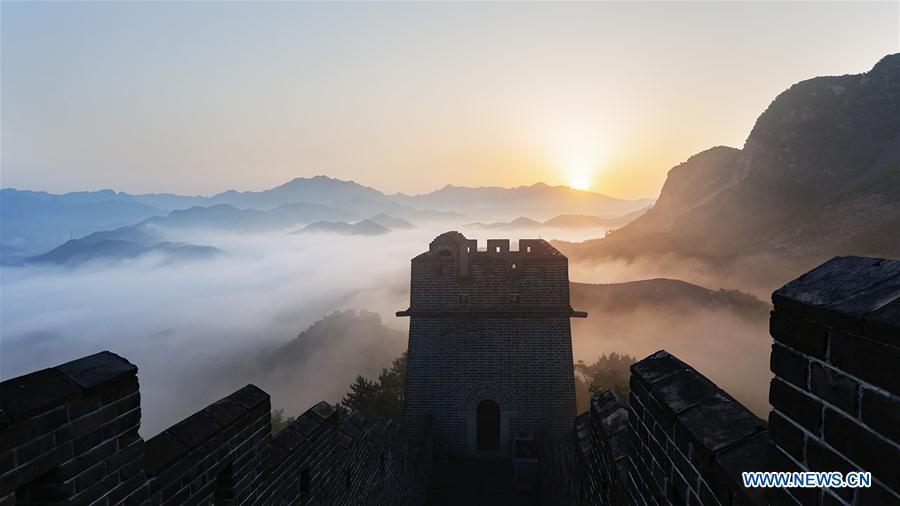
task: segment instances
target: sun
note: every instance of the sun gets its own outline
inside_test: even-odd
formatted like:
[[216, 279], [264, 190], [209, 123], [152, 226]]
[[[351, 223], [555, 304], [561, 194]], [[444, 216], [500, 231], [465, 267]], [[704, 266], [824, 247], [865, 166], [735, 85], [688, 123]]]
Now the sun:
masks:
[[573, 189], [585, 191], [589, 189], [591, 185], [591, 181], [589, 177], [585, 174], [581, 173], [574, 173], [569, 175], [568, 186]]
[[593, 185], [593, 178], [596, 172], [595, 164], [583, 157], [578, 157], [570, 161], [566, 166], [567, 183], [569, 187], [578, 190], [586, 191]]
[[600, 160], [599, 151], [595, 145], [586, 145], [571, 145], [567, 151], [566, 155], [562, 156], [558, 166], [562, 168], [562, 172], [569, 187], [578, 190], [587, 191], [593, 186], [595, 177], [598, 173], [600, 168]]
[[558, 180], [564, 181], [567, 186], [575, 190], [588, 191], [594, 186], [595, 178], [601, 173], [601, 168], [605, 162], [605, 151], [600, 141], [603, 137], [602, 132], [595, 128], [581, 127], [559, 128], [553, 135], [551, 162], [556, 169]]

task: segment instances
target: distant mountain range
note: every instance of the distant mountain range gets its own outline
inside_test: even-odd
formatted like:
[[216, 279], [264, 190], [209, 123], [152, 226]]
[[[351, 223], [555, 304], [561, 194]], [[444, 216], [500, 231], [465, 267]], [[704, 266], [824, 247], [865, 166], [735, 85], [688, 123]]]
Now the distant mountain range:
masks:
[[[778, 96], [758, 119], [743, 148], [715, 147], [696, 155], [671, 170], [655, 206], [639, 218], [602, 239], [576, 244], [559, 242], [555, 245], [574, 260], [630, 259], [650, 255], [678, 255], [701, 260], [711, 267], [727, 271], [737, 259], [754, 256], [795, 265], [782, 275], [788, 278], [833, 256], [849, 254], [900, 257], [900, 53], [885, 57], [866, 74], [820, 77], [798, 83]], [[762, 266], [754, 276], [771, 273]], [[772, 278], [773, 288], [785, 280]]]
[[399, 202], [418, 207], [440, 211], [456, 211], [471, 215], [491, 216], [501, 219], [512, 219], [518, 216], [530, 216], [540, 220], [544, 220], [562, 214], [608, 215], [622, 215], [648, 207], [654, 202], [649, 199], [627, 200], [618, 199], [597, 193], [573, 189], [566, 186], [550, 186], [543, 183], [537, 183], [530, 186], [521, 186], [513, 188], [491, 187], [481, 187], [473, 188], [448, 185], [441, 189], [424, 195], [409, 196], [400, 194], [393, 196]]
[[396, 218], [383, 213], [377, 215], [368, 219], [386, 228], [394, 230], [404, 230], [418, 228], [414, 224], [401, 218]]
[[114, 192], [109, 191], [53, 195], [42, 192], [21, 191], [3, 188], [0, 192], [0, 257], [4, 263], [11, 263], [34, 254], [47, 251], [74, 237], [79, 237], [100, 230], [107, 230], [137, 223], [149, 217], [165, 214], [164, 211], [136, 201], [118, 198]]
[[587, 208], [591, 214], [618, 215], [646, 207], [648, 200], [629, 201], [611, 198], [600, 194], [538, 184], [515, 188], [471, 188], [449, 187], [424, 195], [410, 196], [401, 194], [389, 195], [351, 181], [343, 181], [323, 176], [298, 178], [274, 188], [258, 192], [240, 192], [231, 190], [209, 197], [162, 194], [135, 195], [107, 190], [68, 193], [60, 195], [8, 188], [0, 192], [0, 260], [7, 265], [49, 250], [68, 240], [98, 231], [131, 225], [157, 225], [171, 227], [209, 227], [241, 231], [281, 229], [321, 221], [356, 221], [371, 215], [371, 220], [387, 228], [398, 229], [412, 227], [412, 222], [442, 222], [459, 224], [468, 219], [513, 217], [521, 215], [540, 216], [564, 213], [579, 214]]
[[118, 229], [90, 234], [82, 238], [67, 241], [62, 245], [46, 253], [26, 258], [23, 263], [32, 264], [52, 264], [72, 267], [81, 265], [87, 262], [101, 260], [108, 262], [130, 259], [153, 253], [160, 255], [168, 262], [206, 259], [224, 253], [220, 250], [210, 246], [200, 246], [159, 240], [156, 236], [137, 227], [123, 227]]
[[647, 211], [647, 209], [643, 209], [620, 216], [606, 217], [587, 215], [560, 215], [543, 222], [525, 217], [520, 217], [508, 222], [480, 223], [472, 223], [465, 226], [489, 230], [509, 230], [555, 228], [561, 229], [617, 228], [629, 223]]
[[306, 226], [298, 231], [293, 232], [293, 234], [311, 233], [336, 233], [344, 235], [381, 235], [390, 232], [390, 229], [368, 219], [353, 224], [342, 222], [319, 221]]
[[282, 204], [270, 210], [264, 211], [253, 209], [239, 209], [229, 204], [219, 204], [208, 207], [195, 206], [188, 209], [172, 211], [168, 216], [150, 218], [141, 222], [138, 226], [156, 226], [170, 228], [202, 228], [254, 232], [286, 229], [293, 226], [323, 220], [351, 220], [358, 217], [355, 213], [320, 204], [298, 203]]
[[[159, 232], [168, 229], [210, 229], [243, 232], [254, 232], [282, 230], [301, 223], [316, 221], [297, 232], [330, 232], [348, 235], [377, 235], [388, 233], [391, 229], [371, 220], [363, 220], [353, 224], [340, 221], [326, 221], [322, 219], [352, 219], [355, 215], [341, 210], [318, 204], [283, 204], [271, 210], [239, 209], [227, 204], [219, 204], [209, 207], [194, 207], [184, 210], [172, 211], [168, 216], [148, 218], [133, 226], [121, 227], [113, 230], [96, 232], [77, 239], [70, 240], [46, 253], [27, 257], [20, 261], [27, 264], [63, 264], [71, 266], [98, 259], [117, 260], [136, 257], [149, 253], [158, 253], [166, 255], [172, 260], [206, 259], [222, 252], [215, 247], [165, 242]], [[384, 215], [375, 217], [403, 228], [412, 227], [411, 223]]]

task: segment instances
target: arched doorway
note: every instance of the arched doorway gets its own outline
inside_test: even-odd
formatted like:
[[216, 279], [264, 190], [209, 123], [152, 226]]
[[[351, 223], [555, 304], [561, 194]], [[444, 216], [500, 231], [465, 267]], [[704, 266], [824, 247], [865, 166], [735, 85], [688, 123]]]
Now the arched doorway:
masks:
[[488, 399], [478, 402], [476, 410], [476, 451], [480, 453], [483, 452], [500, 452], [500, 408], [497, 403]]

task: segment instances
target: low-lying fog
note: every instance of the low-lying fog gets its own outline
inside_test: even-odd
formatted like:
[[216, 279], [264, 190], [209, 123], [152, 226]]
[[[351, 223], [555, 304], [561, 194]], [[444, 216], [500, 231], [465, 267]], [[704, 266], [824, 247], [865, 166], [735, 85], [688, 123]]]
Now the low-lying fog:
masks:
[[[404, 349], [408, 320], [393, 315], [408, 305], [409, 261], [446, 227], [396, 231], [380, 236], [344, 236], [332, 234], [291, 235], [284, 233], [230, 235], [219, 231], [170, 234], [169, 239], [215, 246], [228, 254], [203, 261], [168, 263], [153, 255], [115, 264], [92, 263], [76, 268], [38, 266], [2, 268], [0, 307], [0, 378], [6, 379], [106, 349], [122, 355], [139, 367], [143, 412], [142, 433], [146, 438], [251, 381], [273, 394], [273, 406], [296, 414], [320, 400], [338, 402], [357, 373], [373, 375]], [[591, 311], [590, 319], [574, 323], [574, 358], [592, 362], [599, 353], [615, 350], [641, 357], [665, 347], [709, 376], [759, 413], [766, 410], [769, 342], [765, 320], [749, 321], [727, 311], [697, 307], [675, 312], [649, 304], [622, 314], [603, 314], [603, 307], [578, 307]], [[576, 241], [603, 235], [601, 230], [541, 230], [540, 235], [532, 231], [460, 230], [483, 245], [488, 237], [535, 237]], [[374, 316], [361, 313], [341, 324], [336, 319], [320, 324], [304, 338], [309, 342], [279, 348], [334, 310], [368, 310], [380, 315], [382, 327]], [[572, 265], [572, 281], [591, 281], [578, 265]]]

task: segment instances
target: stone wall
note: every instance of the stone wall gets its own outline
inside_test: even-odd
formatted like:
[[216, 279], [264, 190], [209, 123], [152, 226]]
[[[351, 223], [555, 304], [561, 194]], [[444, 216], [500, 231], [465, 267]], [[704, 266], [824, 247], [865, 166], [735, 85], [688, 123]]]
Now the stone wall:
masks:
[[629, 415], [629, 428], [631, 432], [631, 458], [638, 475], [631, 478], [644, 486], [638, 488], [638, 503], [727, 505], [732, 504], [765, 504], [761, 491], [743, 488], [741, 472], [763, 470], [765, 466], [765, 450], [768, 436], [764, 422], [698, 372], [665, 351], [661, 351], [633, 365], [630, 384]]
[[773, 470], [850, 471], [870, 471], [875, 482], [871, 488], [807, 489], [774, 490], [769, 499], [776, 504], [794, 504], [875, 505], [900, 504], [900, 335], [900, 261], [853, 257], [838, 257], [793, 281], [773, 294], [774, 310], [771, 320], [772, 348], [771, 367], [775, 375], [770, 388], [771, 411], [769, 421], [772, 438], [769, 465]]
[[489, 399], [499, 404], [501, 414], [501, 454], [508, 454], [513, 432], [543, 430], [558, 436], [570, 429], [575, 414], [574, 377], [568, 317], [542, 318], [475, 318], [467, 319], [412, 317], [410, 330], [404, 417], [403, 425], [414, 435], [422, 434], [428, 416], [433, 415], [435, 434], [442, 449], [452, 456], [475, 454], [476, 408], [480, 400]]
[[115, 354], [104, 352], [0, 383], [0, 505], [139, 504], [422, 504], [433, 460], [431, 430], [426, 426], [421, 439], [410, 442], [386, 418], [369, 424], [358, 412], [341, 413], [325, 402], [316, 405], [274, 436], [270, 435], [271, 425], [269, 395], [251, 384], [201, 410], [145, 442], [139, 435], [140, 401], [136, 367]]
[[628, 403], [610, 390], [592, 399], [590, 411], [576, 418], [574, 440], [561, 440], [554, 445], [554, 466], [563, 465], [570, 469], [550, 502], [558, 504], [621, 505], [766, 505], [762, 491], [744, 489], [741, 479], [741, 472], [764, 470], [768, 436], [765, 423], [695, 370], [665, 351], [660, 351], [633, 365]]
[[[571, 435], [554, 441], [544, 440], [541, 467], [545, 504], [648, 505], [809, 505], [880, 506], [900, 503], [900, 330], [900, 261], [839, 256], [773, 293], [771, 370], [775, 373], [770, 389], [771, 410], [768, 425], [695, 370], [663, 350], [631, 366], [630, 395], [627, 403], [611, 392], [593, 398], [590, 411], [578, 417]], [[837, 488], [748, 489], [742, 486], [742, 471], [871, 471], [874, 483], [868, 488]]]
[[145, 445], [138, 433], [140, 418], [140, 398], [135, 366], [115, 355], [104, 352], [52, 368], [46, 369], [0, 383], [0, 504], [87, 504], [103, 497], [119, 502], [147, 484], [143, 475]]

